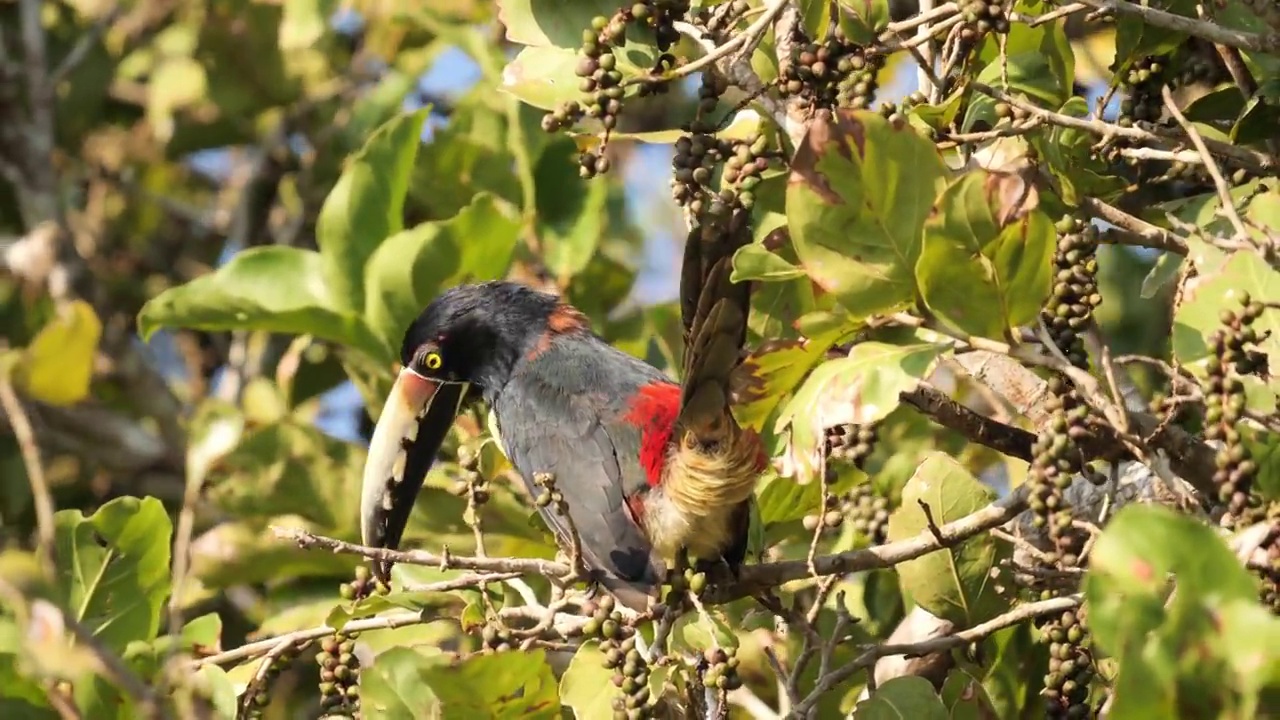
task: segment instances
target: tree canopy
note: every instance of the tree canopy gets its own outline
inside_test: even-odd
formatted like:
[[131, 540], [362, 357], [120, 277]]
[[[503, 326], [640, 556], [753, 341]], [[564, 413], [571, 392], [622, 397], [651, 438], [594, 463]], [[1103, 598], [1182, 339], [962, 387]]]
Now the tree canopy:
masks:
[[[829, 718], [1260, 718], [1280, 715], [1280, 8], [1264, 0], [970, 0], [518, 0], [391, 3], [368, 0], [15, 0], [0, 7], [0, 522], [0, 716], [19, 718]], [[771, 461], [754, 493], [748, 561], [737, 578], [677, 574], [659, 606], [637, 615], [589, 588], [536, 513], [482, 406], [460, 417], [416, 502], [401, 552], [361, 547], [357, 501], [371, 420], [392, 386], [404, 330], [434, 296], [458, 283], [510, 278], [564, 295], [607, 341], [680, 379], [682, 352], [680, 244], [701, 221], [746, 209], [753, 241], [733, 256], [733, 281], [752, 284], [749, 342], [735, 376], [735, 419], [762, 436]], [[389, 586], [369, 576], [371, 557], [396, 560]]]

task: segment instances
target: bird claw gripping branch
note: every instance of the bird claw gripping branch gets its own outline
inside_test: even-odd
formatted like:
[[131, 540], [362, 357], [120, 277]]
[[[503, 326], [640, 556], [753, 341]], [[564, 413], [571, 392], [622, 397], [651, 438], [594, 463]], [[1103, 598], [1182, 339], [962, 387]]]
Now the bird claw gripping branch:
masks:
[[[730, 411], [729, 378], [745, 340], [750, 287], [729, 282], [735, 249], [750, 241], [749, 211], [738, 208], [717, 215], [704, 214], [689, 235], [682, 274], [682, 312], [686, 333], [683, 386], [674, 383], [659, 370], [611, 346], [592, 332], [584, 314], [555, 297], [515, 283], [500, 281], [454, 287], [437, 296], [406, 331], [401, 350], [402, 366], [374, 429], [363, 477], [361, 523], [364, 544], [395, 549], [400, 543], [414, 501], [451, 425], [464, 405], [483, 399], [495, 416], [504, 450], [534, 498], [540, 494], [538, 477], [553, 476], [564, 503], [539, 503], [538, 510], [563, 547], [578, 542], [582, 561], [595, 580], [627, 606], [640, 611], [652, 601], [666, 576], [666, 565], [682, 552], [735, 568], [745, 557], [749, 503], [765, 460], [756, 437], [738, 426]], [[378, 561], [373, 572], [385, 582], [390, 564]]]

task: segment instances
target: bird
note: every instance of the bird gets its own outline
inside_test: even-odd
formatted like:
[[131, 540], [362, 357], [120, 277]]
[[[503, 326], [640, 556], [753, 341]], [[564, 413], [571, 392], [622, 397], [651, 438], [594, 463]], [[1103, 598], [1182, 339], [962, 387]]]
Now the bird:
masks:
[[[610, 345], [592, 330], [586, 315], [558, 296], [507, 280], [456, 285], [437, 295], [405, 331], [400, 354], [401, 367], [375, 425], [362, 478], [361, 531], [365, 546], [398, 549], [414, 502], [454, 420], [470, 404], [483, 401], [493, 414], [501, 446], [533, 497], [541, 474], [551, 474], [573, 525], [551, 506], [538, 509], [562, 549], [568, 548], [575, 530], [580, 557], [592, 581], [633, 611], [650, 607], [670, 570], [686, 559], [726, 565], [736, 573], [746, 557], [751, 498], [767, 460], [758, 435], [733, 419], [733, 370], [740, 365], [746, 338], [750, 285], [731, 281], [733, 252], [751, 239], [749, 214], [741, 208], [698, 221], [690, 230], [683, 254], [680, 283], [685, 342], [680, 383], [651, 365]], [[374, 575], [389, 583], [390, 563], [374, 560]]]

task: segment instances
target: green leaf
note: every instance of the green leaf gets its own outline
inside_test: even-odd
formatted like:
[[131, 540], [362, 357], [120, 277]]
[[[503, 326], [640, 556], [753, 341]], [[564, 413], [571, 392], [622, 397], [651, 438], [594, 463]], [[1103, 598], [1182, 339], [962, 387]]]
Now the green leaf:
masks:
[[150, 640], [156, 635], [164, 602], [169, 593], [171, 522], [161, 502], [154, 498], [121, 497], [104, 504], [87, 519], [79, 510], [64, 510], [55, 514], [55, 534], [59, 571], [57, 581], [59, 600], [75, 620], [81, 623], [108, 648], [122, 652], [131, 640]]
[[[1112, 172], [1107, 162], [1094, 151], [1096, 137], [1089, 132], [1075, 128], [1054, 126], [1046, 131], [1034, 132], [1028, 136], [1034, 148], [1039, 152], [1058, 187], [1058, 191], [1064, 203], [1070, 206], [1078, 205], [1082, 196], [1094, 196], [1106, 200], [1123, 191], [1124, 182]], [[1073, 95], [1058, 110], [1061, 114], [1081, 118], [1089, 117], [1091, 112], [1086, 99]]]
[[587, 267], [605, 237], [609, 219], [607, 203], [611, 187], [607, 183], [584, 181], [579, 175], [578, 150], [573, 140], [560, 137], [543, 152], [537, 164], [534, 177], [537, 233], [543, 245], [543, 262], [563, 284]]
[[948, 716], [946, 709], [929, 681], [920, 677], [908, 676], [891, 679], [873, 691], [868, 699], [858, 703], [855, 707], [852, 716], [856, 720], [947, 720]]
[[197, 103], [205, 98], [209, 84], [206, 69], [197, 59], [182, 55], [174, 55], [166, 58], [155, 67], [149, 79], [146, 97], [146, 115], [160, 140], [167, 141], [172, 137], [174, 130], [173, 114], [177, 111]]
[[1178, 276], [1183, 264], [1184, 257], [1171, 252], [1165, 251], [1160, 255], [1155, 264], [1143, 280], [1141, 288], [1140, 295], [1143, 299], [1149, 299], [1153, 297], [1170, 282]]
[[962, 669], [956, 669], [949, 673], [940, 694], [950, 720], [987, 720], [1000, 717], [981, 682], [978, 678]]
[[[1116, 18], [1115, 56], [1110, 69], [1118, 75], [1128, 69], [1134, 62], [1147, 56], [1164, 55], [1184, 44], [1188, 39], [1185, 34], [1149, 24], [1136, 14], [1120, 13]], [[1195, 17], [1195, 3], [1190, 0], [1164, 0], [1160, 3], [1161, 9], [1189, 17]]]
[[430, 108], [424, 108], [392, 118], [371, 135], [361, 150], [349, 158], [337, 183], [327, 197], [317, 219], [316, 240], [323, 262], [323, 275], [335, 307], [348, 311], [359, 311], [365, 307], [365, 265], [383, 241], [403, 228], [404, 203], [414, 162], [421, 144], [421, 132]]
[[604, 667], [604, 657], [596, 641], [589, 641], [578, 648], [560, 680], [559, 695], [562, 704], [571, 710], [574, 717], [583, 720], [612, 716], [612, 700], [622, 697], [622, 693], [611, 681], [613, 671]]
[[427, 681], [427, 670], [434, 665], [446, 662], [442, 656], [428, 656], [408, 647], [395, 647], [377, 656], [371, 666], [361, 669], [359, 683], [362, 709], [366, 717], [379, 720], [434, 720], [439, 716], [435, 709], [437, 698]]
[[841, 110], [829, 121], [815, 121], [796, 155], [786, 201], [787, 218], [797, 256], [810, 277], [854, 315], [867, 315], [907, 305], [916, 293], [914, 270], [921, 248], [921, 229], [946, 178], [946, 169], [932, 143], [905, 124], [897, 129], [876, 112]]
[[840, 9], [839, 24], [846, 37], [859, 44], [867, 45], [873, 43], [878, 35], [886, 28], [890, 20], [889, 0], [837, 0]]
[[216, 713], [216, 717], [228, 720], [236, 717], [237, 705], [237, 699], [236, 690], [224, 669], [215, 665], [206, 664], [201, 666], [192, 676], [191, 684], [193, 689], [209, 701]]
[[138, 315], [139, 334], [145, 339], [161, 327], [179, 327], [206, 330], [258, 330], [291, 334], [310, 334], [375, 354], [384, 352], [358, 317], [341, 309], [324, 280], [324, 260], [313, 251], [281, 246], [263, 246], [242, 251], [217, 270], [180, 286], [168, 289], [145, 304]]
[[804, 271], [768, 249], [763, 245], [754, 243], [740, 247], [733, 257], [733, 272], [730, 279], [734, 283], [752, 280], [769, 282], [794, 279], [805, 275]]
[[723, 607], [706, 608], [707, 613], [686, 613], [676, 620], [671, 631], [671, 640], [673, 647], [687, 653], [694, 653], [713, 647], [737, 648], [739, 644], [738, 639], [728, 621]]
[[[581, 78], [574, 73], [578, 62], [577, 49], [581, 42], [581, 29], [572, 48], [541, 46], [525, 46], [503, 69], [500, 90], [534, 107], [549, 111], [568, 101], [583, 102], [586, 98], [580, 89]], [[626, 43], [614, 52], [617, 62], [616, 68], [626, 78], [647, 75], [654, 66], [657, 56], [656, 48], [629, 37]], [[634, 24], [627, 35], [634, 34]]]
[[581, 99], [582, 94], [579, 88], [579, 80], [574, 71], [578, 61], [575, 51], [557, 47], [524, 47], [504, 69], [501, 90], [534, 107], [549, 111], [566, 102]]
[[[898, 572], [905, 592], [920, 606], [934, 615], [963, 627], [970, 627], [993, 617], [1008, 608], [1010, 602], [996, 593], [992, 572], [1008, 554], [1008, 546], [997, 542], [992, 536], [982, 534], [949, 548], [944, 548], [898, 566]], [[929, 526], [924, 505], [938, 526], [966, 516], [996, 500], [994, 491], [978, 481], [955, 460], [942, 452], [930, 452], [904, 487], [900, 506], [889, 519], [888, 537], [892, 541], [900, 541], [929, 531]]]
[[[1255, 717], [1256, 690], [1264, 683], [1275, 685], [1280, 667], [1280, 620], [1258, 606], [1255, 583], [1220, 536], [1209, 526], [1160, 505], [1129, 505], [1118, 512], [1095, 543], [1084, 584], [1089, 610], [1089, 628], [1099, 648], [1119, 661], [1114, 712], [1123, 717], [1153, 717], [1156, 711], [1172, 711], [1172, 716], [1216, 716], [1226, 687], [1242, 694], [1240, 717]], [[1243, 634], [1251, 635], [1240, 649]]]
[[283, 13], [278, 32], [280, 50], [307, 50], [313, 48], [324, 36], [327, 30], [328, 19], [333, 10], [335, 0], [285, 0], [283, 4]]
[[83, 300], [75, 300], [58, 310], [58, 314], [42, 327], [22, 354], [14, 369], [16, 385], [32, 398], [53, 405], [71, 405], [85, 399], [89, 393], [95, 356], [102, 329], [102, 325], [93, 307]]
[[866, 342], [855, 345], [847, 357], [827, 361], [816, 368], [779, 414], [774, 430], [780, 432], [789, 428], [792, 461], [801, 482], [808, 482], [817, 466], [826, 428], [844, 424], [867, 424], [883, 418], [898, 406], [900, 393], [911, 390], [930, 370], [939, 356], [948, 350], [948, 345], [917, 341], [903, 345], [896, 345], [880, 342]]
[[821, 43], [827, 38], [832, 18], [832, 0], [800, 0], [799, 4], [805, 32], [807, 36], [815, 42]]
[[1050, 219], [1037, 208], [1037, 191], [1020, 176], [977, 169], [954, 181], [937, 200], [934, 214], [925, 222], [922, 251], [915, 272], [923, 299], [932, 312], [947, 323], [970, 334], [994, 338], [1008, 338], [1012, 329], [1034, 321], [1051, 289], [1053, 255], [1057, 237]]
[[582, 44], [584, 30], [591, 27], [593, 18], [599, 16], [610, 17], [622, 6], [615, 0], [498, 0], [498, 18], [506, 29], [506, 40], [523, 45], [539, 47], [551, 46], [577, 50]]
[[804, 379], [830, 348], [841, 339], [845, 332], [839, 330], [803, 340], [769, 341], [756, 349], [734, 370], [734, 382], [738, 397], [732, 408], [736, 420], [743, 426], [759, 432], [766, 428], [766, 423], [780, 404]]
[[473, 656], [447, 665], [437, 663], [426, 667], [422, 673], [424, 682], [430, 685], [440, 704], [442, 720], [466, 720], [485, 718], [508, 720], [559, 718], [561, 709], [556, 682], [543, 650], [532, 650]]
[[805, 515], [815, 511], [819, 506], [821, 499], [821, 486], [816, 483], [801, 484], [769, 472], [757, 487], [756, 495], [761, 521], [767, 526], [802, 520]]
[[364, 284], [369, 289], [365, 314], [371, 327], [389, 346], [398, 348], [406, 328], [442, 289], [465, 281], [478, 282], [502, 277], [508, 268], [521, 226], [517, 211], [510, 205], [487, 194], [480, 194], [456, 215], [448, 220], [425, 222], [388, 238], [368, 259]]
[[[454, 103], [446, 126], [434, 130], [429, 144], [420, 149], [413, 171], [408, 202], [417, 210], [424, 211], [421, 220], [444, 220], [456, 215], [480, 193], [489, 193], [513, 203], [523, 202], [521, 180], [515, 172], [523, 162], [519, 156], [533, 153], [535, 144], [545, 136], [543, 132], [519, 143], [516, 138], [526, 133], [510, 120], [511, 112], [507, 106], [517, 102], [511, 98], [496, 96], [487, 83], [479, 83], [474, 89]], [[570, 168], [578, 182], [575, 165]]]

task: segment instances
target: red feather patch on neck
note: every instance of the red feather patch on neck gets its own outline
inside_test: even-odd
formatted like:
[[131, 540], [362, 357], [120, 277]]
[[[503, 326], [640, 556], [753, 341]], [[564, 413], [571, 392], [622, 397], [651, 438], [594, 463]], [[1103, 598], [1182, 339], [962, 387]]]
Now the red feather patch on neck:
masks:
[[623, 419], [641, 429], [640, 461], [650, 486], [655, 487], [660, 484], [680, 407], [681, 388], [677, 385], [665, 382], [656, 382], [641, 387], [631, 400], [630, 408]]

